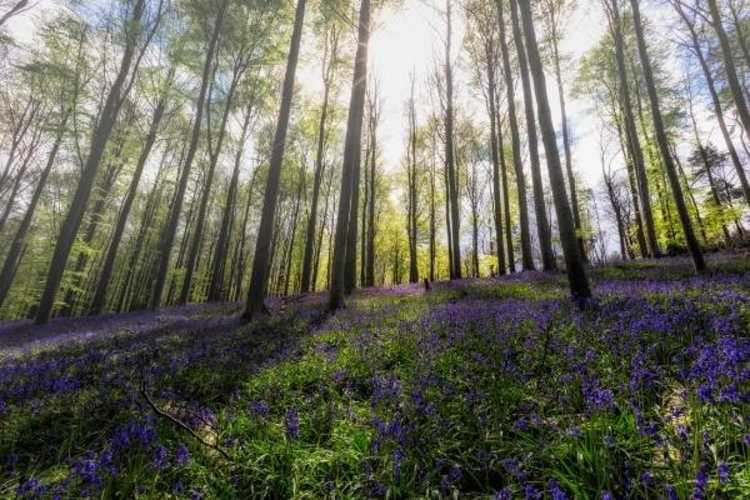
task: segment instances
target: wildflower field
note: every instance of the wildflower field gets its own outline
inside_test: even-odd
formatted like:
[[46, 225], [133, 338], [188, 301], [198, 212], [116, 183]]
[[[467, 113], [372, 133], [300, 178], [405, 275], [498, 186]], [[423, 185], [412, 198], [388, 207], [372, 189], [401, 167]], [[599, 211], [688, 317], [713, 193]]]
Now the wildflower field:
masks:
[[744, 257], [723, 255], [711, 260], [712, 274], [694, 277], [688, 261], [676, 259], [603, 268], [594, 271], [596, 302], [582, 312], [570, 304], [563, 274], [526, 273], [501, 279], [469, 280], [436, 285], [429, 292], [418, 286], [359, 291], [336, 317], [326, 315], [323, 295], [274, 302], [272, 316], [250, 324], [216, 319], [237, 314], [232, 305], [195, 315], [178, 325], [144, 331], [124, 329], [105, 336], [6, 354], [0, 362], [0, 498], [542, 498], [546, 499], [685, 498], [750, 498], [750, 262]]

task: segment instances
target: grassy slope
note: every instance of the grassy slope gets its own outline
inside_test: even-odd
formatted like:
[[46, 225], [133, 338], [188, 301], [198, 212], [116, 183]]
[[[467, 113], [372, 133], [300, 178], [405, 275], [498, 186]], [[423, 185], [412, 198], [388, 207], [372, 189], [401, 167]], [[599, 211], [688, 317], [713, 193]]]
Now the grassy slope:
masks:
[[[596, 272], [598, 307], [582, 314], [568, 304], [561, 275], [526, 274], [504, 279], [441, 284], [427, 295], [417, 288], [360, 292], [336, 318], [325, 318], [320, 296], [294, 303], [268, 321], [232, 329], [199, 320], [180, 333], [122, 334], [108, 340], [43, 353], [0, 365], [0, 496], [131, 497], [279, 498], [440, 497], [531, 497], [538, 492], [550, 498], [599, 498], [608, 492], [617, 497], [688, 496], [699, 490], [706, 496], [750, 496], [750, 339], [750, 263], [726, 256], [713, 264], [718, 274], [694, 279], [684, 261], [603, 269]], [[151, 411], [142, 387], [160, 409], [189, 426], [205, 442], [222, 450], [203, 445], [185, 430]]]

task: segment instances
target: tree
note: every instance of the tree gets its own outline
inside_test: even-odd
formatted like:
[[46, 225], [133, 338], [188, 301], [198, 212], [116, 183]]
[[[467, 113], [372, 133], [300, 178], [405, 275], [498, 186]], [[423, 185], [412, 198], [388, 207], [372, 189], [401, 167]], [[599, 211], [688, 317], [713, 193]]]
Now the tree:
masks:
[[193, 162], [197, 152], [201, 133], [206, 100], [208, 95], [210, 82], [215, 55], [229, 2], [229, 0], [222, 0], [216, 12], [207, 47], [205, 60], [203, 65], [200, 88], [197, 100], [195, 104], [195, 115], [193, 121], [189, 144], [180, 175], [177, 188], [171, 206], [167, 223], [163, 228], [158, 249], [158, 265], [152, 288], [150, 303], [151, 309], [156, 309], [160, 306], [169, 268], [169, 264], [176, 234]]
[[[334, 312], [344, 306], [344, 297], [346, 290], [347, 252], [352, 253], [351, 234], [353, 230], [356, 243], [356, 215], [357, 209], [353, 193], [358, 188], [361, 145], [367, 82], [368, 47], [370, 35], [370, 0], [361, 0], [359, 16], [358, 39], [345, 143], [344, 157], [333, 253], [332, 270], [329, 300], [329, 309]], [[356, 253], [356, 244], [353, 249]], [[353, 273], [355, 269], [349, 269]]]
[[282, 89], [281, 101], [276, 130], [272, 144], [271, 158], [264, 196], [263, 208], [254, 257], [249, 291], [244, 315], [245, 319], [250, 320], [257, 314], [265, 311], [265, 299], [271, 253], [271, 244], [278, 197], [279, 185], [294, 92], [295, 77], [301, 43], [306, 4], [306, 0], [298, 0], [295, 13], [294, 24], [284, 81]]
[[658, 258], [661, 254], [658, 243], [651, 205], [650, 191], [646, 174], [644, 157], [636, 127], [625, 60], [623, 26], [620, 15], [619, 0], [603, 0], [609, 23], [610, 30], [614, 41], [616, 68], [619, 86], [618, 90], [619, 104], [619, 110], [623, 116], [623, 128], [627, 146], [627, 151], [632, 163], [643, 222], [645, 229], [645, 244], [644, 255]]
[[415, 79], [412, 74], [411, 85], [411, 96], [407, 105], [407, 111], [409, 126], [409, 132], [406, 165], [407, 163], [407, 229], [409, 248], [409, 279], [410, 283], [419, 283], [419, 276], [417, 254], [418, 226], [418, 197], [417, 144], [418, 140], [416, 107], [415, 96]]
[[454, 84], [452, 54], [453, 25], [451, 0], [446, 0], [446, 15], [445, 68], [445, 156], [447, 183], [447, 195], [446, 199], [449, 206], [450, 224], [450, 233], [449, 244], [451, 248], [451, 270], [450, 275], [451, 279], [460, 279], [462, 275], [461, 265], [460, 230], [460, 215], [459, 198], [455, 159], [454, 128]]
[[529, 58], [531, 73], [533, 77], [539, 122], [547, 158], [548, 171], [552, 190], [569, 283], [572, 296], [580, 305], [584, 305], [591, 297], [591, 291], [583, 259], [579, 252], [574, 223], [570, 207], [564, 187], [564, 180], [555, 131], [551, 116], [551, 112], [547, 94], [545, 74], [538, 48], [530, 5], [526, 2], [520, 2], [520, 6]]
[[710, 95], [714, 113], [716, 117], [720, 130], [741, 185], [746, 202], [750, 207], [750, 186], [742, 164], [731, 137], [717, 89], [714, 77], [707, 61], [696, 30], [694, 18], [690, 17], [682, 5], [681, 0], [672, 0], [671, 3], [679, 15], [688, 30], [689, 36], [689, 40], [688, 44], [692, 50], [698, 61], [704, 76], [705, 82]]
[[511, 135], [511, 143], [518, 196], [519, 214], [519, 221], [521, 236], [522, 265], [524, 270], [534, 270], [535, 266], [533, 260], [529, 227], [526, 188], [526, 184], [521, 156], [521, 146], [519, 128], [516, 114], [513, 75], [511, 68], [509, 51], [505, 33], [504, 1], [497, 1], [499, 34], [507, 97], [508, 119]]
[[706, 266], [700, 246], [697, 240], [684, 198], [682, 187], [674, 164], [674, 160], [669, 149], [669, 143], [661, 111], [659, 99], [656, 89], [649, 55], [641, 22], [639, 0], [630, 0], [641, 62], [651, 107], [651, 113], [657, 141], [665, 170], [667, 175], [682, 227], [687, 246], [692, 256], [696, 270], [700, 272], [705, 270]]
[[550, 271], [556, 269], [556, 265], [551, 241], [550, 227], [545, 206], [544, 193], [544, 187], [542, 179], [538, 149], [536, 122], [526, 51], [517, 12], [518, 0], [510, 0], [511, 23], [515, 42], [523, 91], [526, 117], [527, 137], [531, 167], [536, 223], [544, 271]]
[[[149, 27], [146, 18], [146, 0], [136, 0], [129, 13], [129, 17], [124, 23], [125, 45], [116, 78], [110, 89], [91, 140], [90, 149], [77, 188], [58, 237], [49, 270], [46, 283], [36, 316], [36, 324], [43, 324], [49, 321], [55, 302], [55, 298], [71, 250], [89, 200], [92, 189], [105, 149], [122, 107], [133, 85], [137, 71], [143, 56], [160, 23], [164, 11], [163, 3], [159, 4], [158, 9]], [[138, 42], [142, 43], [139, 51]]]
[[322, 76], [324, 92], [319, 119], [312, 198], [306, 233], [301, 282], [301, 293], [308, 293], [315, 286], [311, 281], [313, 270], [313, 261], [315, 250], [316, 229], [318, 220], [319, 203], [321, 186], [325, 169], [324, 158], [329, 110], [332, 89], [339, 60], [339, 39], [340, 35], [338, 27], [333, 25], [326, 30], [325, 37], [322, 71]]
[[561, 66], [560, 42], [562, 38], [561, 27], [562, 17], [567, 9], [571, 8], [575, 4], [569, 0], [545, 0], [544, 5], [549, 32], [549, 41], [552, 51], [552, 62], [557, 88], [561, 117], [561, 126], [565, 158], [565, 168], [567, 176], [574, 219], [579, 245], [579, 250], [582, 256], [586, 258], [582, 229], [580, 210], [572, 157], [570, 133], [567, 113], [566, 98]]

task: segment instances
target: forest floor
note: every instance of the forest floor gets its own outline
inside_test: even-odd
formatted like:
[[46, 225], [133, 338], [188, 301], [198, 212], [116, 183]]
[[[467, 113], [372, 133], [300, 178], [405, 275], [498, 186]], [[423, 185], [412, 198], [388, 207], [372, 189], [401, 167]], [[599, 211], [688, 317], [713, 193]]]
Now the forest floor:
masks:
[[710, 257], [712, 273], [695, 277], [687, 259], [665, 259], [598, 268], [592, 274], [597, 302], [582, 312], [569, 302], [564, 274], [524, 273], [502, 278], [438, 283], [427, 293], [420, 285], [358, 291], [336, 317], [325, 314], [325, 294], [271, 301], [271, 316], [248, 324], [239, 321], [237, 304], [188, 306], [151, 313], [59, 320], [41, 328], [23, 322], [0, 324], [0, 498], [362, 498], [465, 497], [488, 498], [750, 498], [750, 259], [743, 255], [721, 254]]

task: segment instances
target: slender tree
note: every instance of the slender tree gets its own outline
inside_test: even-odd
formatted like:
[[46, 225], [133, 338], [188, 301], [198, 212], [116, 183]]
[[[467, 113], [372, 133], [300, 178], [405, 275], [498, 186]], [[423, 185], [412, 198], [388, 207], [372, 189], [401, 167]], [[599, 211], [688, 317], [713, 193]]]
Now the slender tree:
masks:
[[526, 184], [521, 153], [521, 145], [519, 129], [515, 105], [515, 92], [508, 45], [505, 32], [506, 26], [504, 11], [506, 2], [498, 1], [497, 3], [499, 34], [507, 96], [508, 120], [511, 133], [511, 143], [517, 190], [519, 210], [519, 219], [521, 238], [522, 265], [524, 270], [534, 270], [535, 267], [532, 254], [528, 215], [526, 188]]
[[695, 235], [693, 227], [685, 201], [681, 184], [674, 164], [674, 160], [669, 149], [669, 141], [661, 112], [660, 103], [656, 88], [650, 59], [641, 21], [639, 0], [630, 0], [641, 64], [651, 106], [651, 113], [656, 137], [663, 163], [678, 213], [687, 246], [692, 256], [696, 270], [702, 273], [707, 267], [698, 241]]
[[248, 320], [252, 319], [254, 315], [265, 312], [265, 300], [271, 256], [271, 246], [278, 198], [279, 184], [294, 93], [295, 78], [301, 43], [306, 4], [306, 0], [298, 0], [295, 13], [294, 25], [287, 65], [282, 91], [280, 109], [277, 122], [277, 126], [272, 145], [271, 157], [264, 198], [263, 208], [253, 262], [251, 280], [244, 317]]
[[194, 160], [197, 153], [203, 122], [203, 118], [215, 56], [217, 50], [226, 12], [228, 8], [229, 0], [221, 0], [217, 10], [207, 47], [205, 60], [203, 66], [199, 94], [195, 106], [195, 112], [189, 144], [180, 175], [176, 191], [171, 205], [167, 223], [162, 231], [158, 248], [158, 265], [152, 288], [150, 304], [151, 309], [157, 309], [162, 304], [162, 297], [168, 274], [171, 255], [187, 188]]
[[[91, 194], [92, 188], [109, 139], [123, 104], [132, 88], [139, 65], [146, 50], [159, 25], [163, 12], [163, 5], [159, 4], [159, 11], [149, 28], [146, 24], [146, 0], [137, 0], [130, 11], [129, 17], [125, 22], [125, 43], [116, 78], [110, 89], [92, 136], [90, 148], [80, 179], [57, 240], [43, 293], [36, 316], [36, 324], [43, 324], [49, 322], [55, 303], [55, 299], [66, 265]], [[139, 50], [138, 45], [145, 33], [146, 39]]]
[[615, 47], [615, 58], [619, 85], [618, 92], [620, 100], [620, 109], [623, 115], [624, 134], [627, 142], [627, 148], [632, 162], [639, 195], [640, 205], [645, 231], [645, 237], [647, 246], [645, 254], [652, 257], [657, 257], [661, 255], [657, 239], [651, 204], [650, 192], [643, 153], [637, 131], [630, 91], [630, 85], [626, 68], [623, 29], [620, 13], [619, 0], [603, 0], [607, 13]]
[[361, 152], [361, 145], [367, 82], [367, 67], [370, 32], [370, 0], [361, 0], [359, 16], [358, 39], [348, 120], [344, 152], [344, 157], [333, 253], [332, 262], [329, 309], [335, 311], [344, 306], [344, 297], [346, 290], [347, 252], [352, 250], [350, 238], [351, 219], [355, 218], [353, 225], [356, 239], [356, 209], [354, 202], [354, 183], [358, 181], [358, 174]]
[[534, 203], [537, 229], [544, 271], [556, 270], [556, 265], [552, 248], [550, 226], [545, 205], [544, 192], [538, 149], [538, 144], [535, 113], [527, 57], [521, 28], [517, 12], [518, 0], [510, 0], [511, 24], [516, 48], [525, 106], [527, 133], [527, 141], [529, 150], [532, 178], [532, 186], [534, 194]]
[[550, 179], [558, 222], [561, 242], [563, 249], [570, 288], [573, 297], [581, 305], [585, 304], [591, 296], [591, 290], [586, 273], [583, 257], [579, 254], [574, 222], [564, 185], [564, 177], [547, 93], [546, 80], [536, 38], [531, 8], [528, 2], [520, 2], [520, 6], [529, 58], [530, 66], [533, 77], [540, 126], [547, 158], [548, 171]]

